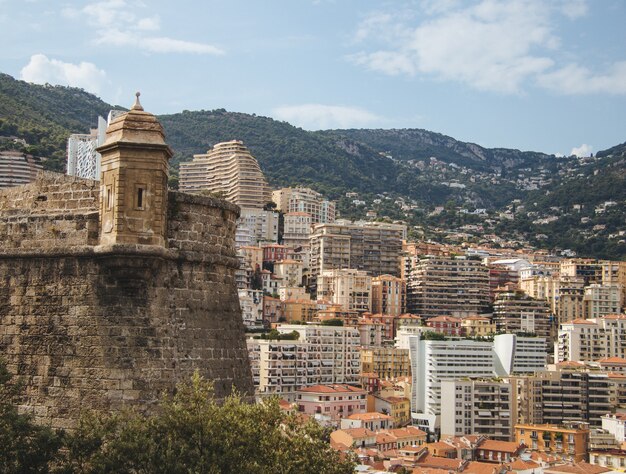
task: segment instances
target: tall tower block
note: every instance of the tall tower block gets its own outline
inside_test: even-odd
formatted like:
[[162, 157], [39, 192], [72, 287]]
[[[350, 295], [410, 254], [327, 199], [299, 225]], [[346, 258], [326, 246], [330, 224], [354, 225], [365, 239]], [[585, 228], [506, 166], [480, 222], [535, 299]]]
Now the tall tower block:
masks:
[[163, 128], [154, 115], [144, 111], [139, 101], [139, 92], [135, 102], [129, 112], [118, 117], [111, 122], [107, 130], [105, 143], [96, 150], [101, 154], [100, 209], [100, 245], [135, 244], [166, 246], [166, 234], [168, 162], [173, 153], [165, 142]]

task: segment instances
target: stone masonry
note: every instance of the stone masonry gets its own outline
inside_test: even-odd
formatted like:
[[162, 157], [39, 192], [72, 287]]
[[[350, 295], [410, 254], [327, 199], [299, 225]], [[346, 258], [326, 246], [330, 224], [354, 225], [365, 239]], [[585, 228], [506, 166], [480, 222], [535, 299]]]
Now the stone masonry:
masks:
[[[147, 219], [153, 219], [158, 206], [150, 208], [150, 196], [167, 196], [165, 214], [159, 217], [159, 232], [165, 244], [141, 244], [147, 241], [142, 235], [132, 243], [132, 226], [116, 225], [125, 234], [123, 243], [103, 243], [101, 211], [102, 183], [43, 171], [32, 184], [0, 191], [0, 357], [5, 360], [10, 371], [19, 376], [27, 388], [22, 409], [33, 412], [37, 421], [59, 428], [72, 428], [84, 409], [113, 410], [130, 404], [147, 411], [164, 391], [172, 391], [177, 382], [188, 380], [195, 371], [214, 382], [216, 396], [223, 397], [235, 389], [244, 394], [252, 394], [253, 388], [234, 274], [238, 264], [233, 246], [238, 207], [222, 200], [159, 189], [160, 177], [153, 183], [140, 177], [144, 192], [133, 212], [151, 208]], [[134, 154], [142, 142], [141, 133], [134, 138]], [[136, 195], [137, 182], [127, 184]], [[149, 230], [149, 224], [142, 224], [138, 232]], [[128, 117], [122, 126], [133, 126]], [[125, 167], [123, 151], [119, 158]]]

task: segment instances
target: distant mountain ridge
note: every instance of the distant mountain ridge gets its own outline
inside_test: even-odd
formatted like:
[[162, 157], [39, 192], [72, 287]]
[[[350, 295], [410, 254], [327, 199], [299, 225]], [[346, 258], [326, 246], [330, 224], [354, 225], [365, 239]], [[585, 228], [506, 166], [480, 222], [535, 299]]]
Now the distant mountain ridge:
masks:
[[434, 157], [446, 162], [482, 170], [492, 170], [523, 167], [535, 165], [554, 158], [554, 156], [538, 152], [524, 152], [514, 149], [499, 148], [489, 149], [476, 144], [463, 142], [442, 134], [421, 129], [348, 129], [346, 130], [334, 130], [319, 132], [324, 134], [342, 136], [368, 145], [390, 155], [395, 159], [403, 161], [422, 160]]
[[[467, 211], [478, 208], [488, 209], [492, 214], [509, 213], [505, 221], [492, 218], [493, 223], [483, 222], [484, 232], [524, 239], [538, 246], [570, 248], [589, 255], [626, 257], [626, 235], [621, 237], [626, 228], [626, 142], [599, 153], [593, 158], [557, 157], [543, 153], [501, 148], [490, 149], [422, 129], [353, 129], [310, 132], [271, 118], [217, 109], [183, 112], [159, 116], [166, 133], [166, 139], [176, 153], [171, 161], [174, 178], [181, 161], [191, 160], [194, 154], [204, 153], [216, 143], [235, 139], [242, 140], [257, 159], [272, 186], [305, 185], [313, 188], [338, 201], [343, 216], [363, 218], [368, 209], [375, 209], [379, 218], [403, 219], [412, 227], [441, 228], [444, 236], [455, 230], [446, 219], [453, 217], [448, 210]], [[87, 133], [99, 115], [105, 116], [113, 106], [80, 89], [58, 86], [30, 84], [0, 73], [0, 149], [16, 149], [47, 158], [46, 168], [64, 171], [67, 139], [71, 133]], [[604, 212], [593, 210], [613, 199], [620, 203]], [[357, 192], [362, 206], [345, 197], [346, 192]], [[431, 212], [437, 206], [447, 208], [442, 220]], [[470, 223], [464, 214], [457, 214], [459, 227]], [[580, 205], [584, 212], [580, 215], [572, 213], [572, 205]]]

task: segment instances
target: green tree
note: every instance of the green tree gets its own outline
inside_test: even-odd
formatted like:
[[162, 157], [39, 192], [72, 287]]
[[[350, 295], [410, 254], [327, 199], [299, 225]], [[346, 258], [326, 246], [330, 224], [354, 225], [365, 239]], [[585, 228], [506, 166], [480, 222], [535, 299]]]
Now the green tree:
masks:
[[156, 414], [148, 416], [130, 412], [104, 417], [93, 416], [84, 418], [78, 430], [68, 438], [64, 469], [68, 472], [101, 473], [107, 472], [160, 473], [269, 473], [353, 473], [354, 464], [351, 459], [344, 459], [328, 444], [325, 430], [311, 420], [305, 423], [297, 416], [283, 414], [278, 405], [278, 400], [274, 399], [255, 404], [248, 403], [238, 395], [229, 396], [221, 403], [213, 397], [212, 386], [196, 374], [190, 383], [181, 385], [174, 396], [164, 398]]
[[12, 383], [12, 377], [6, 368], [5, 364], [0, 361], [0, 473], [44, 473], [49, 472], [49, 464], [56, 458], [62, 439], [62, 435], [48, 428], [35, 425], [29, 415], [19, 413], [16, 407], [18, 402], [21, 390], [21, 384]]

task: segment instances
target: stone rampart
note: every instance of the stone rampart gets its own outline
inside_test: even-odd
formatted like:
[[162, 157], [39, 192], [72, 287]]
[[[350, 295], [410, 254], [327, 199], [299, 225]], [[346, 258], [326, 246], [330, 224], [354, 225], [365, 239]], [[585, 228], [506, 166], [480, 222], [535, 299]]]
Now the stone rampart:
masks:
[[23, 409], [33, 411], [37, 420], [55, 427], [72, 428], [83, 410], [113, 410], [129, 404], [148, 410], [163, 391], [171, 391], [178, 382], [189, 379], [195, 370], [214, 382], [217, 397], [225, 396], [234, 387], [243, 393], [252, 393], [252, 382], [234, 275], [237, 264], [234, 247], [234, 234], [238, 208], [221, 200], [172, 192], [168, 196], [167, 247], [140, 245], [98, 245], [98, 190], [95, 182], [46, 174], [31, 185], [0, 191], [0, 356], [6, 359], [10, 371], [22, 378], [27, 390]]

